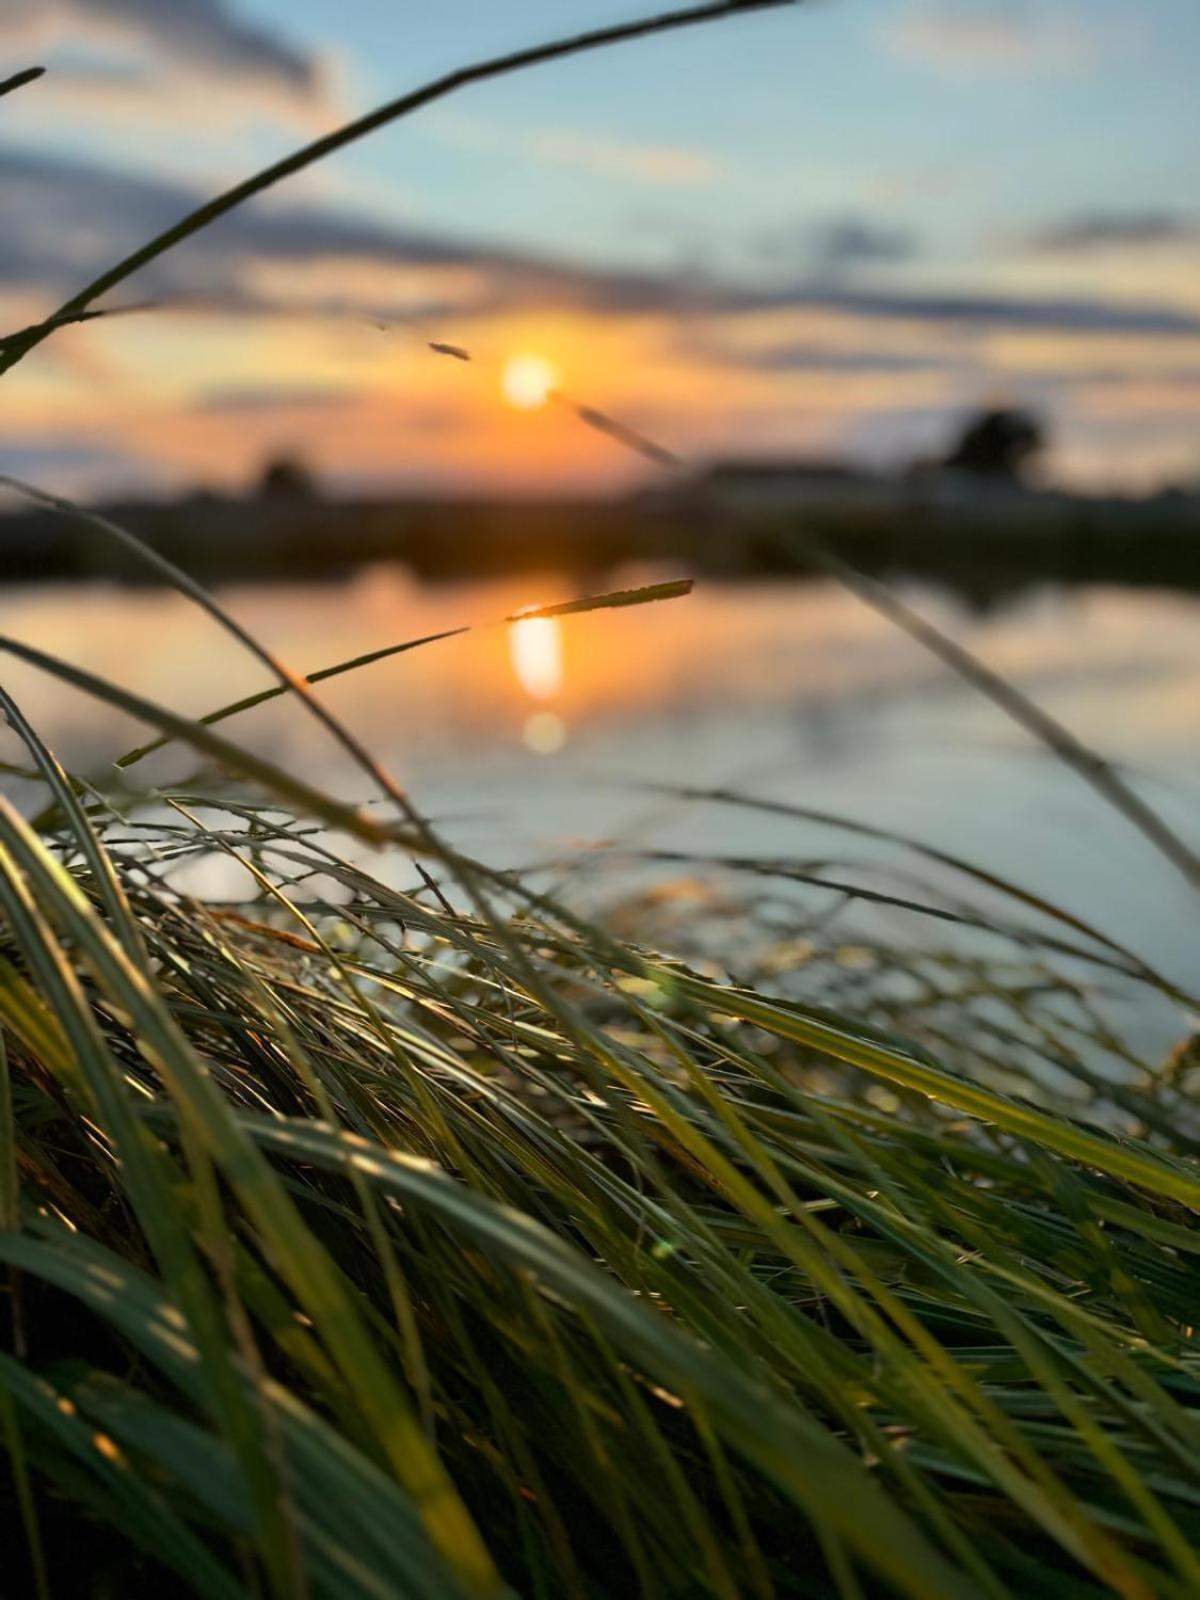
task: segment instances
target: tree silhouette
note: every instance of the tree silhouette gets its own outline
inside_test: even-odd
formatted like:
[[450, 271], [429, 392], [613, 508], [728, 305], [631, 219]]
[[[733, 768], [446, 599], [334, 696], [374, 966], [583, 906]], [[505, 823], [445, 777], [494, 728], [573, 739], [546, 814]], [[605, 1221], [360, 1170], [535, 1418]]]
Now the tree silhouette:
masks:
[[1016, 408], [997, 408], [980, 413], [969, 421], [945, 462], [947, 467], [989, 479], [1013, 483], [1021, 480], [1029, 463], [1045, 448], [1044, 426], [1032, 412]]
[[316, 482], [310, 470], [299, 460], [289, 457], [281, 457], [270, 461], [264, 468], [259, 484], [259, 497], [265, 499], [312, 502], [320, 497]]

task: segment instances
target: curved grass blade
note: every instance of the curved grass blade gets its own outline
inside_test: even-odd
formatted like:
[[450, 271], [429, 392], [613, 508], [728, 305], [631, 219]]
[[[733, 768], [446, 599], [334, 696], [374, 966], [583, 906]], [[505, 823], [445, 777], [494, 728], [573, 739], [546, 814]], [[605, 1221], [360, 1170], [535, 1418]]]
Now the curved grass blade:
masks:
[[1188, 1165], [1137, 1143], [1107, 1138], [1023, 1102], [1007, 1098], [937, 1066], [923, 1051], [924, 1060], [891, 1046], [851, 1022], [837, 1026], [797, 1003], [765, 999], [749, 992], [712, 983], [686, 972], [643, 963], [643, 975], [656, 981], [667, 994], [683, 998], [721, 1014], [736, 1016], [777, 1036], [798, 1042], [973, 1116], [1087, 1166], [1200, 1212], [1200, 1176]]
[[[428, 1600], [464, 1600], [465, 1592], [430, 1544], [412, 1504], [392, 1480], [290, 1391], [269, 1381], [264, 1396], [277, 1415], [308, 1539], [316, 1539], [337, 1580], [331, 1584], [331, 1600], [361, 1584], [374, 1600], [399, 1592]], [[197, 1398], [200, 1354], [179, 1314], [149, 1278], [94, 1241], [51, 1224], [40, 1225], [41, 1237], [15, 1236], [0, 1239], [0, 1257], [66, 1292], [113, 1325], [189, 1398]], [[240, 1515], [233, 1531], [242, 1527]]]
[[[680, 579], [594, 596], [583, 596], [570, 601], [528, 608], [502, 619], [504, 624], [539, 618], [551, 618], [599, 610], [639, 605], [686, 596], [694, 589], [693, 579]], [[475, 630], [467, 624], [390, 645], [306, 674], [303, 681], [311, 685], [344, 675], [423, 646], [459, 636]], [[197, 719], [203, 726], [210, 726], [257, 707], [284, 694], [287, 689], [279, 685], [242, 698]], [[173, 741], [164, 736], [124, 753], [114, 764], [118, 769], [127, 769]]]
[[692, 1398], [725, 1440], [821, 1524], [835, 1530], [862, 1563], [882, 1574], [904, 1593], [927, 1600], [968, 1594], [963, 1582], [896, 1506], [889, 1503], [857, 1460], [805, 1414], [710, 1353], [623, 1291], [586, 1259], [529, 1218], [459, 1186], [430, 1163], [371, 1146], [310, 1120], [268, 1119], [243, 1112], [238, 1121], [258, 1146], [280, 1158], [314, 1163], [334, 1171], [358, 1170], [381, 1189], [423, 1209], [526, 1271], [590, 1319], [626, 1357], [637, 1361], [661, 1383]]
[[9, 807], [0, 805], [0, 842], [11, 852], [43, 905], [76, 943], [107, 995], [133, 1019], [140, 1050], [160, 1076], [180, 1112], [181, 1128], [195, 1138], [225, 1175], [263, 1239], [274, 1266], [289, 1284], [318, 1329], [381, 1452], [420, 1506], [433, 1539], [473, 1595], [497, 1595], [501, 1586], [487, 1550], [439, 1459], [415, 1421], [405, 1395], [371, 1339], [344, 1275], [307, 1227], [273, 1171], [238, 1125], [230, 1107], [172, 1017], [157, 989], [98, 918], [73, 881]]
[[0, 484], [92, 527], [114, 540], [196, 604], [271, 672], [283, 690], [293, 691], [311, 714], [387, 797], [415, 820], [410, 806], [391, 778], [347, 726], [327, 710], [319, 698], [312, 693], [308, 681], [298, 675], [236, 620], [204, 587], [146, 543], [110, 519], [84, 509], [63, 497], [52, 495], [11, 476], [0, 474]]
[[89, 1427], [76, 1413], [71, 1400], [9, 1356], [0, 1351], [0, 1383], [33, 1424], [45, 1432], [76, 1461], [101, 1514], [158, 1557], [205, 1600], [245, 1600], [246, 1590], [174, 1513], [163, 1496], [152, 1490], [110, 1437]]
[[34, 66], [19, 71], [0, 82], [0, 98], [42, 77], [47, 70], [41, 66]]
[[395, 828], [377, 822], [359, 809], [334, 800], [309, 784], [215, 734], [201, 724], [125, 690], [92, 673], [20, 641], [0, 636], [0, 650], [16, 657], [151, 726], [157, 726], [174, 739], [182, 740], [235, 774], [250, 779], [307, 814], [376, 846], [395, 836]]
[[796, 818], [864, 838], [892, 844], [969, 879], [1067, 927], [1121, 958], [1127, 973], [1189, 1003], [1194, 1003], [1141, 957], [1087, 921], [1045, 897], [986, 868], [899, 831], [819, 809], [745, 794], [738, 790], [674, 784], [641, 783], [635, 786], [648, 792]]

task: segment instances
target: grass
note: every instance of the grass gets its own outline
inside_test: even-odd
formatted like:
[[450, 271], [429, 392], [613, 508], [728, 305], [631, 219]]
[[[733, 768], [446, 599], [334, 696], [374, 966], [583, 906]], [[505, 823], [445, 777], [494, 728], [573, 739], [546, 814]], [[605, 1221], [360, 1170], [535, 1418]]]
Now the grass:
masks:
[[[193, 724], [139, 700], [142, 718], [226, 766], [223, 783], [110, 796], [66, 775], [6, 694], [4, 708], [46, 790], [36, 827], [0, 803], [0, 1024], [6, 1045], [0, 1125], [0, 1253], [9, 1274], [3, 1422], [13, 1474], [3, 1508], [32, 1593], [328, 1594], [831, 1595], [1191, 1595], [1199, 1585], [1195, 1312], [1200, 1286], [1195, 1061], [1141, 1062], [1110, 1024], [1104, 992], [1138, 990], [1187, 1001], [1131, 953], [1038, 896], [924, 846], [908, 844], [913, 869], [938, 879], [900, 896], [801, 858], [676, 860], [703, 883], [630, 892], [598, 925], [528, 880], [458, 857], [414, 811], [393, 825], [311, 792], [209, 728], [244, 705]], [[207, 856], [237, 861], [245, 893], [207, 904], [172, 887], [174, 869]], [[898, 947], [870, 931], [879, 901], [937, 930]], [[392, 856], [416, 851], [429, 865], [402, 891]], [[718, 790], [691, 799], [726, 806], [760, 803]], [[82, 1549], [91, 1587], [74, 1588]]]
[[[117, 764], [127, 773], [163, 741], [180, 741], [210, 765], [193, 781], [139, 793], [67, 775], [7, 693], [0, 700], [41, 790], [31, 816], [0, 799], [0, 1427], [10, 1471], [0, 1493], [9, 1592], [42, 1596], [612, 1597], [1190, 1597], [1200, 1592], [1200, 1378], [1193, 1321], [1200, 1298], [1198, 1052], [1147, 1061], [1120, 1034], [1111, 997], [1144, 995], [1188, 1018], [1196, 1002], [1119, 942], [1032, 890], [877, 825], [795, 810], [795, 856], [657, 860], [657, 882], [607, 902], [468, 859], [450, 847], [312, 688], [377, 656], [300, 674], [275, 658], [186, 577], [157, 563], [271, 673], [263, 694], [193, 721], [13, 639], [0, 647], [145, 722], [151, 739]], [[299, 697], [361, 770], [369, 811], [280, 770], [235, 739], [239, 712], [285, 691]], [[864, 848], [903, 851], [904, 874], [889, 878], [799, 853], [813, 822]], [[220, 902], [184, 893], [176, 871], [207, 859], [236, 863], [241, 892]], [[572, 602], [573, 610], [680, 598], [671, 585]], [[1057, 753], [1105, 790], [1088, 751], [1059, 739]], [[766, 808], [751, 795], [690, 793], [691, 804]], [[62, 315], [7, 344], [10, 362], [63, 323]], [[1155, 841], [1184, 871], [1173, 836]], [[88, 290], [66, 309], [93, 315]]]

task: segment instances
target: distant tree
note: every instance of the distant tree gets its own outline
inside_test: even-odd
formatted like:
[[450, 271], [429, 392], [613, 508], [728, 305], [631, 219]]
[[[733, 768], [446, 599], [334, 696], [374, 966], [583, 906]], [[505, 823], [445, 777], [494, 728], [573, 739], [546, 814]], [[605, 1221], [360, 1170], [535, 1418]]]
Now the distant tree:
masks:
[[979, 413], [966, 424], [958, 441], [945, 460], [945, 466], [976, 476], [1013, 483], [1020, 481], [1029, 465], [1043, 450], [1046, 442], [1043, 425], [1034, 413], [1018, 408], [996, 408]]
[[321, 497], [314, 476], [302, 462], [290, 457], [279, 457], [268, 462], [263, 471], [258, 488], [260, 498], [279, 500], [313, 502]]

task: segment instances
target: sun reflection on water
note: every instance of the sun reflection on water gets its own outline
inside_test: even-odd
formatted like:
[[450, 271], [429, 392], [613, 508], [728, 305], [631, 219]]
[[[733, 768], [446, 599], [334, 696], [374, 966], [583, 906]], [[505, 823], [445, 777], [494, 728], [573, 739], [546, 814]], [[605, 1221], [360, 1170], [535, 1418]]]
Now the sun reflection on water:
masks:
[[561, 690], [563, 674], [561, 623], [555, 617], [531, 617], [516, 621], [510, 629], [510, 655], [514, 671], [521, 686], [532, 699], [550, 700]]
[[[563, 680], [562, 626], [557, 618], [531, 617], [515, 621], [509, 631], [510, 658], [517, 681], [526, 694], [535, 701], [550, 701], [561, 691]], [[551, 754], [562, 748], [566, 738], [566, 726], [561, 716], [550, 710], [544, 709], [529, 714], [522, 729], [522, 740], [530, 750], [539, 754]]]
[[537, 754], [553, 754], [562, 748], [566, 740], [566, 726], [562, 718], [553, 712], [543, 710], [530, 715], [523, 725], [522, 738], [527, 748]]

